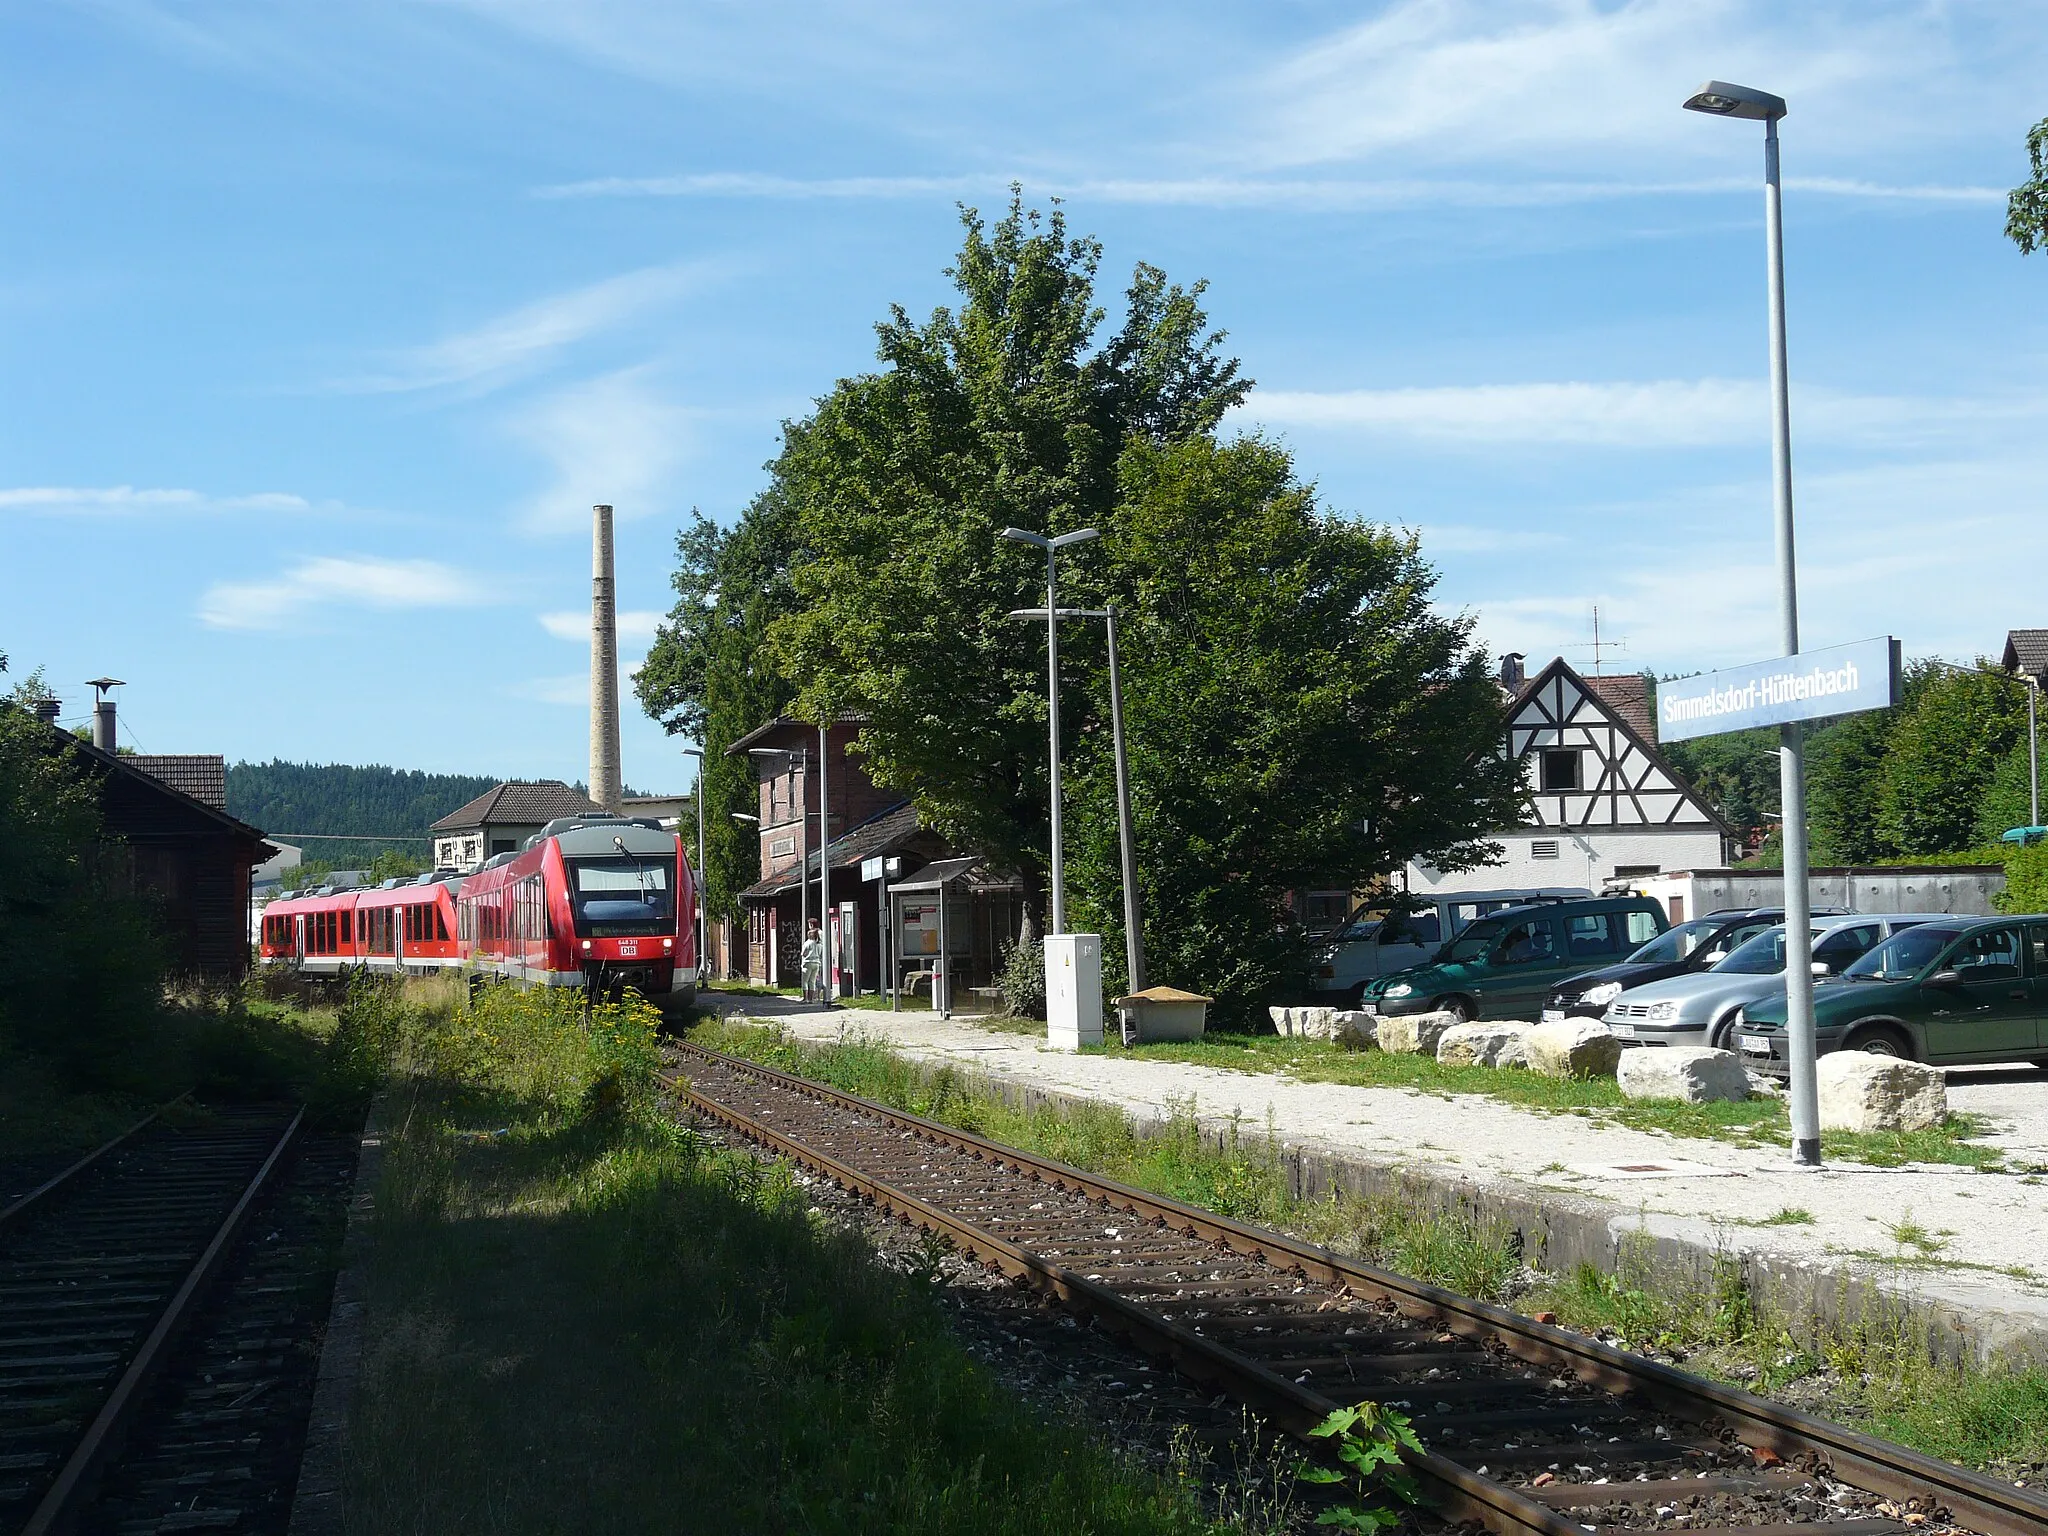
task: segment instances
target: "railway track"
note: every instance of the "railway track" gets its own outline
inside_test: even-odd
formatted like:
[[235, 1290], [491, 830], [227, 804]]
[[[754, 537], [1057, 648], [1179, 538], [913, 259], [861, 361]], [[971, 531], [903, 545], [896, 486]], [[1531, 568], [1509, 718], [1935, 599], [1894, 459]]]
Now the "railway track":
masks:
[[695, 1111], [830, 1178], [1043, 1291], [1183, 1372], [1244, 1402], [1281, 1429], [1300, 1435], [1336, 1408], [1368, 1397], [1407, 1412], [1427, 1450], [1407, 1458], [1428, 1506], [1506, 1535], [1575, 1536], [1660, 1529], [1716, 1531], [1726, 1536], [1876, 1536], [1967, 1531], [1975, 1536], [2037, 1536], [2048, 1531], [2048, 1498], [1511, 1312], [739, 1059], [683, 1044], [672, 1088]]
[[179, 1335], [200, 1310], [244, 1220], [284, 1159], [304, 1117], [277, 1107], [218, 1109], [206, 1124], [177, 1128], [151, 1117], [11, 1205], [0, 1217], [0, 1530], [37, 1536], [74, 1529], [94, 1499], [96, 1479], [134, 1423], [153, 1379], [178, 1346]]

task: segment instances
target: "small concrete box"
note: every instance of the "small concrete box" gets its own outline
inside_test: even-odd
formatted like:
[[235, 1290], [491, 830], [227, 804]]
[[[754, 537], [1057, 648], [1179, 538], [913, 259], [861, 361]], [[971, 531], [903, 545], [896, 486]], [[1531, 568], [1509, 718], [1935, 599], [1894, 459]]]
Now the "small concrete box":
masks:
[[1201, 1038], [1205, 1032], [1207, 1007], [1214, 999], [1168, 986], [1155, 986], [1115, 1000], [1125, 1026], [1124, 1039], [1127, 1044], [1161, 1041], [1189, 1041]]
[[1092, 934], [1052, 934], [1044, 940], [1048, 1045], [1055, 1049], [1073, 1050], [1103, 1042], [1103, 1006], [1101, 980], [1101, 936]]

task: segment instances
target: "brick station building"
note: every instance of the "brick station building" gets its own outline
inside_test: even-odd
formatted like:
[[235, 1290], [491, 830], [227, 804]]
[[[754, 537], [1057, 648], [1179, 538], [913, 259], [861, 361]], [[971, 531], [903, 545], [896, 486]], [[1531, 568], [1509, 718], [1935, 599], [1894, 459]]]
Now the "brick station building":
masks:
[[838, 994], [887, 990], [881, 947], [883, 880], [863, 878], [876, 861], [898, 860], [892, 885], [934, 886], [894, 898], [900, 932], [893, 947], [897, 982], [929, 984], [942, 902], [956, 998], [967, 988], [987, 985], [1018, 930], [1022, 913], [1021, 883], [954, 848], [921, 822], [916, 807], [896, 792], [873, 784], [856, 749], [862, 721], [846, 716], [825, 729], [780, 716], [735, 742], [726, 753], [751, 759], [759, 785], [760, 878], [737, 897], [745, 915], [744, 938], [728, 961], [760, 985], [799, 986], [804, 913], [820, 919], [819, 776], [821, 754], [831, 842], [822, 859], [829, 871], [828, 965], [836, 969]]

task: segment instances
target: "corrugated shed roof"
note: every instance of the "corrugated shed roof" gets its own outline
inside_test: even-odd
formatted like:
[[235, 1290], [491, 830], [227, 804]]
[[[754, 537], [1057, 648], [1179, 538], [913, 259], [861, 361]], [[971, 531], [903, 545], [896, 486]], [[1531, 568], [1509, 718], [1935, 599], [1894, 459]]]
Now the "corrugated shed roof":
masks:
[[554, 818], [586, 814], [600, 809], [593, 800], [560, 781], [513, 781], [497, 786], [432, 824], [430, 832], [461, 831], [488, 825], [542, 824]]
[[2048, 677], [2048, 628], [2009, 630], [2003, 660], [2006, 669], [2026, 672], [2038, 678]]
[[226, 810], [224, 758], [220, 755], [192, 754], [170, 755], [138, 754], [125, 759], [129, 765], [167, 785], [217, 810]]
[[1640, 674], [1625, 674], [1606, 676], [1586, 676], [1580, 673], [1579, 680], [1615, 713], [1621, 717], [1635, 733], [1647, 743], [1656, 739], [1650, 702], [1648, 680]]

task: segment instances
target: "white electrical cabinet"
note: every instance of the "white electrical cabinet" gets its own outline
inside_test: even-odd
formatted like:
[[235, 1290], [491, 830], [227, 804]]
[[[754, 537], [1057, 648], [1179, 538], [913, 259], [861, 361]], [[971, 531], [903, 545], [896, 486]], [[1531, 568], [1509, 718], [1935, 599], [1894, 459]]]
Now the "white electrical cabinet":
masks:
[[1046, 975], [1046, 1002], [1049, 1046], [1055, 1049], [1076, 1050], [1079, 1046], [1103, 1043], [1103, 1008], [1101, 974], [1101, 935], [1092, 934], [1053, 934], [1044, 940]]

